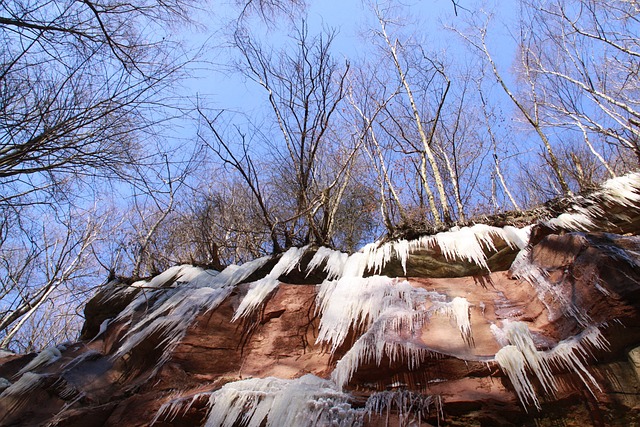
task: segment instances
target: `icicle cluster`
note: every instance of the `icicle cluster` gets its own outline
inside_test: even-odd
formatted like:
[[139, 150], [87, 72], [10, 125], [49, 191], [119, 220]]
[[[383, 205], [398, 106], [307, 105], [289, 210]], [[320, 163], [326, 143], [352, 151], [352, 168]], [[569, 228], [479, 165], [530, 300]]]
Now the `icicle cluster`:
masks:
[[546, 225], [554, 229], [561, 229], [573, 231], [588, 231], [596, 228], [595, 220], [604, 216], [604, 212], [598, 200], [609, 205], [616, 205], [629, 208], [637, 208], [640, 202], [640, 173], [629, 173], [629, 174], [611, 179], [604, 183], [599, 190], [591, 194], [586, 198], [577, 195], [570, 200], [574, 203], [566, 212], [545, 222]]
[[598, 329], [593, 326], [588, 328], [580, 334], [560, 342], [552, 349], [546, 352], [537, 350], [530, 332], [526, 324], [522, 322], [513, 322], [505, 321], [501, 333], [492, 329], [499, 341], [510, 343], [504, 346], [495, 356], [495, 360], [510, 379], [518, 397], [526, 409], [527, 405], [534, 404], [540, 411], [541, 407], [534, 388], [528, 376], [528, 371], [538, 379], [546, 394], [552, 395], [557, 392], [558, 386], [551, 370], [551, 365], [577, 374], [589, 390], [593, 393], [591, 386], [599, 387], [596, 381], [586, 368], [585, 361], [590, 355], [589, 348], [605, 350], [608, 345]]
[[381, 416], [385, 412], [388, 420], [391, 411], [395, 410], [398, 414], [398, 425], [422, 425], [423, 417], [427, 417], [433, 408], [439, 420], [442, 410], [442, 403], [439, 396], [424, 395], [419, 393], [415, 393], [408, 390], [400, 389], [398, 390], [390, 390], [371, 394], [365, 405], [365, 410], [370, 417], [373, 412]]
[[[445, 295], [412, 287], [406, 282], [397, 283], [383, 276], [374, 276], [369, 278], [339, 283], [342, 288], [348, 289], [347, 293], [333, 291], [329, 296], [321, 291], [319, 295], [322, 299], [319, 305], [322, 312], [320, 333], [317, 341], [332, 342], [332, 352], [341, 344], [352, 326], [365, 326], [366, 330], [338, 362], [332, 374], [333, 381], [341, 387], [345, 386], [362, 363], [374, 362], [379, 366], [385, 356], [392, 363], [401, 360], [406, 362], [410, 369], [416, 369], [425, 358], [430, 354], [430, 350], [423, 344], [420, 336], [423, 325], [436, 313], [445, 313], [453, 318], [466, 341], [471, 342], [471, 329], [469, 321], [469, 305], [466, 299], [458, 297], [447, 303]], [[364, 296], [362, 304], [357, 295]], [[323, 287], [329, 288], [330, 284], [324, 283]], [[361, 288], [366, 288], [366, 292], [360, 292]], [[350, 289], [348, 284], [355, 285]]]
[[468, 344], [472, 344], [472, 334], [470, 320], [470, 304], [464, 297], [456, 297], [449, 303], [443, 304], [439, 311], [449, 315], [455, 322], [465, 342]]
[[391, 307], [403, 307], [407, 309], [414, 309], [420, 303], [424, 302], [424, 294], [411, 286], [407, 281], [394, 279], [384, 276], [373, 276], [368, 278], [346, 277], [336, 281], [324, 281], [319, 287], [317, 299], [317, 308], [322, 315], [320, 320], [319, 331], [317, 342], [331, 343], [331, 351], [334, 352], [344, 341], [348, 333], [352, 329], [356, 331], [368, 329], [374, 321], [378, 319], [383, 312]]
[[361, 251], [350, 255], [323, 247], [318, 250], [307, 267], [308, 274], [325, 263], [324, 271], [328, 274], [328, 280], [344, 277], [362, 277], [367, 270], [375, 274], [380, 274], [387, 263], [394, 259], [400, 260], [404, 273], [407, 273], [407, 264], [410, 254], [422, 249], [439, 248], [447, 261], [466, 261], [489, 270], [487, 263], [487, 252], [497, 251], [494, 239], [502, 240], [513, 249], [522, 249], [527, 245], [531, 226], [520, 229], [510, 226], [506, 226], [502, 228], [479, 224], [468, 227], [455, 227], [448, 231], [431, 236], [425, 236], [411, 241], [403, 240], [387, 242], [382, 244], [377, 242], [366, 245]]
[[233, 317], [232, 322], [248, 315], [260, 305], [265, 299], [279, 284], [278, 278], [288, 273], [296, 267], [309, 246], [300, 248], [292, 248], [282, 255], [278, 262], [268, 274], [263, 278], [250, 284], [249, 290], [241, 302]]
[[[519, 252], [511, 267], [511, 272], [513, 276], [521, 280], [525, 280], [531, 284], [537, 292], [539, 300], [545, 304], [550, 322], [565, 314], [572, 317], [584, 326], [586, 326], [590, 320], [586, 313], [578, 307], [568, 298], [564, 295], [562, 286], [556, 286], [548, 280], [548, 273], [531, 262], [531, 252], [530, 248], [525, 248]], [[556, 304], [550, 304], [546, 301], [548, 296]]]
[[204, 427], [231, 427], [235, 425], [242, 425], [248, 427], [321, 426], [349, 427], [362, 425], [364, 410], [352, 408], [349, 402], [349, 395], [338, 390], [333, 383], [310, 374], [289, 381], [270, 377], [262, 379], [256, 378], [229, 383], [218, 390], [210, 394], [209, 403], [210, 410]]
[[[117, 317], [115, 321], [124, 320], [146, 303], [151, 304], [150, 311], [143, 320], [130, 328], [125, 336], [125, 340], [113, 357], [117, 358], [132, 350], [152, 334], [159, 333], [163, 340], [157, 345], [168, 349], [178, 343], [183, 337], [187, 329], [202, 310], [211, 310], [217, 307], [230, 293], [235, 285], [249, 276], [268, 261], [268, 256], [237, 266], [233, 265], [228, 267], [220, 273], [191, 266], [183, 266], [175, 267], [156, 277], [148, 285], [139, 285], [145, 288]], [[164, 351], [165, 357], [158, 360], [158, 367], [164, 362], [170, 352]], [[168, 288], [164, 287], [169, 283], [174, 287]], [[147, 287], [152, 289], [145, 293]]]

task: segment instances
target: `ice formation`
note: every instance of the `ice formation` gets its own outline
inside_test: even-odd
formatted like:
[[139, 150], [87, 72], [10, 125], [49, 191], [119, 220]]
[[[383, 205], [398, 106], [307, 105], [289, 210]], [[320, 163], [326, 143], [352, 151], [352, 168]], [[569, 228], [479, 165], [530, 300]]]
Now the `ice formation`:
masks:
[[615, 204], [620, 204], [627, 207], [636, 207], [640, 202], [640, 173], [631, 173], [608, 180], [602, 185], [602, 190], [599, 192], [605, 200]]
[[346, 354], [338, 361], [331, 377], [336, 384], [343, 387], [348, 383], [359, 366], [363, 363], [372, 361], [380, 365], [384, 357], [388, 358], [389, 362], [404, 361], [411, 370], [417, 369], [424, 359], [431, 354], [431, 350], [424, 345], [420, 337], [422, 327], [435, 313], [442, 312], [449, 314], [454, 313], [460, 314], [461, 318], [457, 326], [464, 334], [468, 329], [470, 337], [470, 325], [467, 329], [468, 321], [468, 303], [464, 298], [447, 303], [444, 295], [419, 289], [414, 289], [415, 294], [411, 300], [411, 305], [407, 304], [407, 300], [397, 299], [399, 304], [391, 305], [379, 313], [378, 318], [373, 320], [370, 327], [360, 336]]
[[252, 312], [257, 307], [262, 304], [265, 299], [279, 284], [278, 278], [283, 275], [287, 274], [295, 268], [306, 251], [308, 246], [300, 248], [291, 248], [283, 254], [277, 263], [269, 273], [263, 278], [251, 284], [249, 289], [236, 311], [232, 320], [233, 321], [246, 316]]
[[[204, 427], [231, 427], [235, 425], [242, 425], [246, 427], [319, 426], [333, 426], [342, 427], [361, 426], [364, 414], [364, 410], [352, 408], [349, 402], [350, 396], [338, 390], [333, 382], [308, 374], [297, 379], [257, 378], [228, 383], [216, 391], [209, 393], [209, 413]], [[188, 409], [194, 400], [206, 395], [202, 393], [187, 399], [171, 401], [161, 407], [156, 419], [171, 417], [180, 411]]]
[[[514, 277], [526, 281], [532, 285], [536, 291], [539, 299], [547, 308], [549, 320], [552, 321], [565, 314], [572, 317], [584, 326], [588, 326], [589, 320], [587, 315], [568, 298], [564, 295], [562, 286], [557, 286], [549, 281], [547, 272], [533, 264], [531, 261], [531, 253], [530, 248], [525, 248], [519, 252], [511, 267], [511, 271]], [[558, 304], [548, 304], [547, 297], [550, 298]]]
[[[165, 275], [162, 282], [172, 281], [180, 286], [158, 290], [149, 301], [151, 311], [138, 323], [130, 328], [125, 336], [125, 340], [113, 357], [117, 358], [132, 350], [152, 334], [159, 333], [162, 338], [157, 347], [170, 348], [178, 343], [182, 338], [199, 313], [203, 310], [211, 310], [217, 307], [230, 293], [235, 285], [248, 277], [267, 262], [270, 257], [264, 257], [238, 266], [232, 265], [220, 272], [189, 266], [182, 266], [174, 269], [170, 275]], [[120, 314], [116, 320], [122, 320], [133, 315], [136, 310], [146, 302], [149, 295], [142, 294], [137, 296]], [[161, 366], [170, 353], [166, 350], [156, 366]]]
[[551, 363], [560, 368], [575, 372], [593, 395], [592, 386], [600, 391], [600, 387], [595, 379], [590, 373], [584, 363], [587, 358], [592, 356], [590, 352], [590, 348], [604, 350], [608, 349], [608, 343], [597, 327], [591, 326], [578, 335], [559, 342], [555, 347], [545, 355]]
[[583, 212], [579, 212], [577, 213], [564, 213], [555, 218], [549, 220], [544, 223], [553, 229], [560, 229], [582, 231], [586, 231], [594, 229], [595, 225], [590, 215]]
[[[596, 228], [595, 220], [604, 215], [603, 209], [599, 203], [594, 202], [600, 200], [610, 205], [618, 205], [624, 207], [636, 207], [640, 201], [640, 173], [629, 173], [629, 174], [611, 179], [602, 184], [601, 188], [587, 197], [576, 196], [569, 200], [574, 204], [564, 213], [543, 223], [554, 229], [562, 229], [576, 231], [588, 231]], [[619, 218], [624, 218], [624, 213], [617, 214]]]
[[590, 348], [605, 350], [608, 344], [597, 327], [591, 326], [578, 335], [562, 341], [548, 351], [537, 351], [530, 332], [526, 324], [522, 322], [511, 322], [505, 321], [502, 331], [504, 338], [510, 343], [503, 347], [495, 356], [495, 360], [510, 379], [519, 398], [525, 408], [530, 404], [534, 404], [540, 410], [540, 403], [528, 375], [528, 371], [532, 373], [538, 380], [547, 394], [552, 395], [559, 389], [551, 370], [551, 365], [577, 374], [588, 389], [593, 393], [591, 386], [600, 389], [596, 381], [586, 368], [585, 361], [590, 355]]
[[495, 358], [501, 368], [509, 377], [518, 397], [523, 404], [526, 411], [528, 404], [535, 404], [536, 408], [541, 408], [535, 392], [526, 372], [526, 361], [524, 356], [516, 346], [512, 345], [508, 345], [503, 347], [496, 353]]
[[17, 373], [14, 377], [17, 377], [27, 372], [32, 371], [41, 367], [47, 366], [53, 363], [61, 358], [61, 352], [59, 348], [54, 346], [55, 347], [50, 347], [43, 350], [32, 360]]
[[436, 411], [436, 416], [440, 419], [442, 408], [442, 403], [439, 396], [424, 395], [407, 390], [401, 389], [373, 393], [367, 400], [365, 406], [365, 410], [370, 417], [373, 412], [379, 415], [386, 413], [387, 424], [388, 423], [390, 412], [394, 410], [398, 413], [398, 425], [422, 425], [423, 418], [429, 415], [432, 408]]
[[442, 305], [439, 311], [449, 315], [455, 322], [464, 340], [469, 344], [473, 342], [470, 320], [470, 304], [464, 297], [456, 297], [450, 302]]
[[348, 253], [345, 253], [325, 247], [320, 247], [316, 252], [307, 267], [307, 276], [314, 270], [318, 268], [323, 262], [326, 262], [324, 270], [327, 274], [327, 280], [331, 280], [339, 278], [342, 274], [346, 262], [349, 257]]
[[344, 341], [350, 329], [357, 330], [367, 329], [373, 322], [379, 318], [381, 313], [392, 306], [415, 307], [418, 303], [417, 299], [419, 292], [406, 281], [391, 278], [384, 276], [373, 276], [368, 278], [346, 277], [336, 281], [324, 281], [319, 287], [317, 299], [317, 306], [321, 316], [317, 341], [331, 343], [331, 351], [334, 352]]
[[345, 386], [362, 363], [373, 361], [379, 366], [386, 355], [390, 363], [398, 361], [405, 361], [411, 370], [415, 370], [430, 353], [429, 349], [425, 346], [421, 342], [412, 332], [418, 331], [428, 318], [429, 314], [425, 311], [410, 310], [395, 308], [390, 308], [383, 312], [380, 316], [363, 335], [362, 334], [345, 355], [340, 359], [331, 375], [332, 380], [340, 387]]

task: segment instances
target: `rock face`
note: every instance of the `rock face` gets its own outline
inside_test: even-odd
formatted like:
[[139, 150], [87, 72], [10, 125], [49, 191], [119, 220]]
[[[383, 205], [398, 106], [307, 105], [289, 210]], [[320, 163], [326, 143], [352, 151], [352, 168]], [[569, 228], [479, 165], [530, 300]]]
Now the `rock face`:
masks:
[[[80, 341], [39, 355], [39, 366], [28, 366], [36, 355], [0, 355], [0, 425], [101, 426], [253, 426], [338, 425], [395, 426], [422, 425], [463, 426], [536, 425], [627, 426], [640, 424], [640, 241], [635, 224], [640, 224], [640, 179], [636, 174], [611, 190], [604, 189], [592, 200], [576, 205], [580, 210], [526, 228], [473, 226], [412, 240], [371, 245], [350, 256], [323, 248], [293, 248], [279, 258], [265, 258], [218, 272], [187, 266], [175, 267], [149, 281], [128, 284], [111, 282], [86, 305], [86, 323]], [[609, 220], [603, 212], [617, 212]]]

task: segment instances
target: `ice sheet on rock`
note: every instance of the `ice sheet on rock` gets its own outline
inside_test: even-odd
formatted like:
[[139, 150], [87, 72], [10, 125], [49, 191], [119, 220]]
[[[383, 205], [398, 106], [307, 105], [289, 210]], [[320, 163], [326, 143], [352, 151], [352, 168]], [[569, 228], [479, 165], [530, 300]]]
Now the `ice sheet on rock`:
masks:
[[266, 276], [251, 284], [247, 293], [242, 300], [233, 317], [232, 322], [248, 315], [259, 306], [272, 291], [278, 286], [279, 282], [278, 278], [289, 273], [298, 265], [308, 246], [300, 248], [291, 248], [283, 254], [277, 263], [273, 268]]
[[235, 425], [242, 425], [246, 427], [319, 426], [335, 426], [342, 427], [361, 426], [364, 414], [364, 410], [352, 408], [349, 402], [349, 395], [338, 390], [334, 383], [309, 374], [297, 379], [289, 380], [274, 378], [258, 378], [228, 383], [218, 390], [212, 393], [209, 400], [210, 411], [204, 427], [231, 427]]
[[[588, 315], [563, 294], [563, 287], [555, 285], [549, 281], [547, 272], [542, 269], [531, 262], [531, 248], [525, 248], [519, 252], [511, 266], [511, 273], [518, 279], [527, 281], [537, 292], [539, 300], [544, 304], [548, 312], [548, 317], [550, 321], [556, 320], [563, 315], [567, 315], [572, 317], [585, 327], [590, 321]], [[552, 300], [553, 304], [549, 304], [548, 297]]]
[[0, 399], [8, 396], [23, 396], [28, 393], [37, 388], [47, 377], [47, 375], [32, 373], [34, 372], [25, 372], [20, 378], [20, 379], [7, 388], [0, 394]]

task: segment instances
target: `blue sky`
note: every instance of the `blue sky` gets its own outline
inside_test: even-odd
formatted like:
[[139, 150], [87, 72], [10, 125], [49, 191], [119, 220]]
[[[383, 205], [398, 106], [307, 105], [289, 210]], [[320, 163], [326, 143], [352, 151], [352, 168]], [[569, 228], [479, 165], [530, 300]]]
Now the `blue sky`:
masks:
[[[189, 90], [209, 100], [209, 105], [213, 107], [250, 113], [261, 106], [265, 99], [261, 89], [251, 82], [246, 82], [242, 76], [225, 69], [234, 55], [233, 50], [225, 47], [224, 40], [225, 25], [235, 16], [236, 9], [230, 8], [217, 8], [213, 14], [199, 17], [200, 21], [206, 22], [206, 27], [187, 36], [196, 49], [206, 41], [209, 46], [208, 53], [202, 58], [205, 62], [196, 72], [197, 77], [189, 83]], [[307, 10], [307, 18], [311, 34], [319, 33], [323, 27], [336, 29], [338, 34], [333, 45], [334, 54], [353, 61], [370, 51], [371, 45], [366, 39], [367, 28], [377, 28], [374, 15], [360, 0], [322, 0], [311, 3]], [[466, 11], [459, 9], [459, 17], [455, 16], [452, 2], [448, 0], [403, 2], [404, 8], [413, 22], [410, 28], [427, 39], [431, 49], [446, 50], [456, 55], [464, 55], [461, 42], [455, 34], [443, 28], [446, 23], [461, 24]], [[512, 1], [505, 5], [493, 5], [493, 10], [500, 14], [493, 29], [496, 35], [492, 40], [496, 55], [504, 67], [509, 67], [513, 48], [501, 28], [500, 21], [512, 17], [514, 12]], [[266, 29], [257, 18], [251, 21], [253, 31], [258, 30], [266, 42], [276, 48], [287, 38], [288, 28], [285, 19], [278, 20], [277, 28]], [[477, 11], [481, 2], [463, 0], [458, 3], [472, 11]]]

